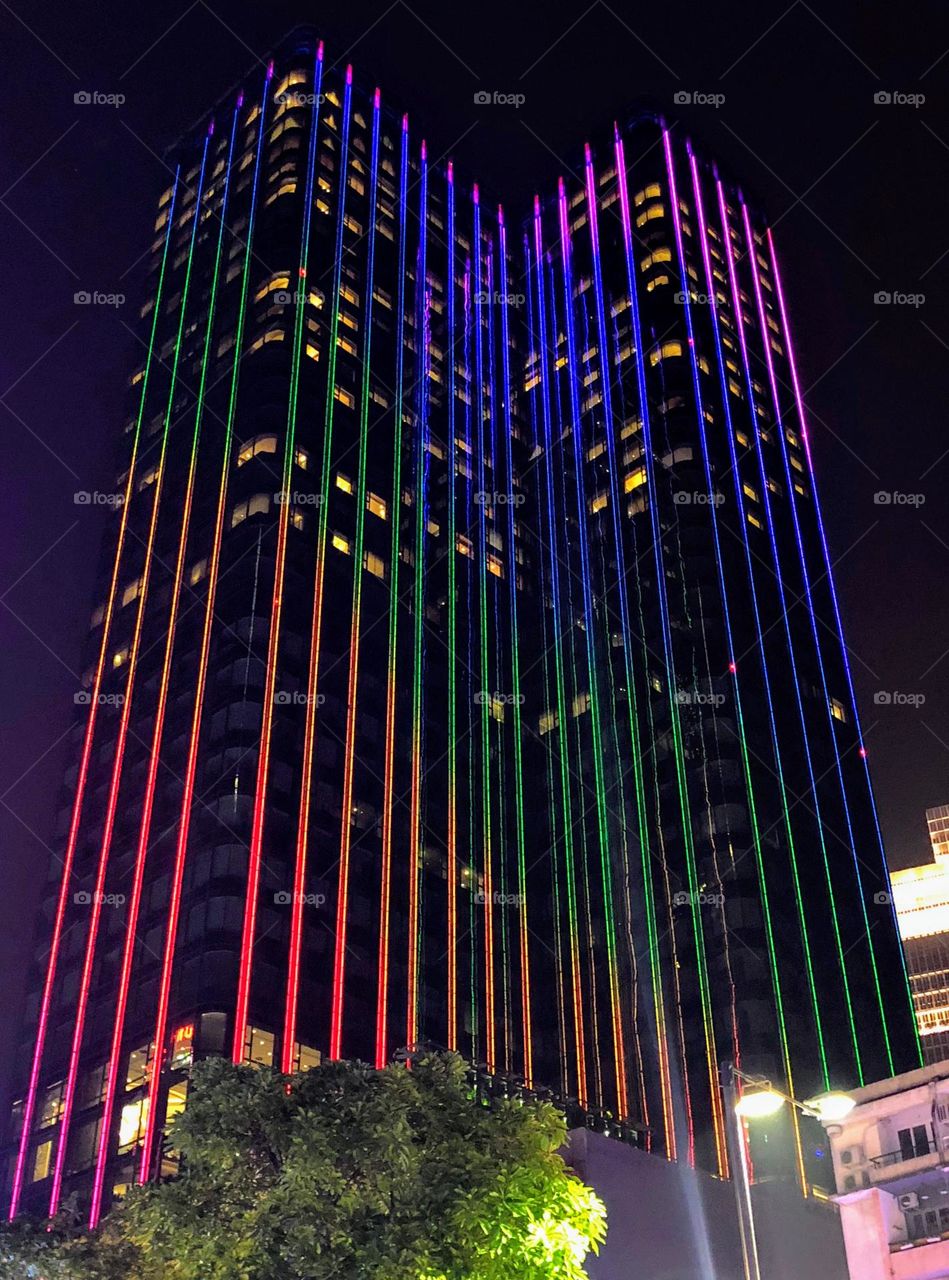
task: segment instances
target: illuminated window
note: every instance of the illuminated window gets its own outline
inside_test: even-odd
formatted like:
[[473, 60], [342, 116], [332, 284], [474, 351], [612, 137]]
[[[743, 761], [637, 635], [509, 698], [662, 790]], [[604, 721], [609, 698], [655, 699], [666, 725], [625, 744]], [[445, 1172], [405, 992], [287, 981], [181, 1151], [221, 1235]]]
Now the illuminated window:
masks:
[[381, 579], [385, 580], [385, 563], [381, 557], [367, 550], [364, 554], [364, 568], [375, 576]]
[[49, 1175], [52, 1149], [52, 1140], [50, 1139], [39, 1144], [35, 1152], [31, 1176], [31, 1181], [35, 1182], [43, 1180]]
[[124, 665], [128, 660], [129, 656], [129, 650], [128, 646], [123, 646], [114, 653], [112, 658], [113, 668], [117, 669]]
[[747, 512], [747, 518], [748, 522], [758, 529], [762, 528], [761, 522], [755, 514], [751, 512]]
[[336, 478], [336, 487], [348, 494], [353, 494], [353, 483], [349, 477], [342, 473], [337, 473]]
[[235, 464], [240, 467], [259, 454], [275, 454], [277, 447], [277, 436], [273, 434], [262, 434], [248, 441], [240, 447]]
[[203, 580], [207, 573], [208, 562], [207, 558], [203, 558], [192, 565], [189, 575], [189, 580], [191, 587]]
[[[355, 409], [355, 398], [350, 391], [338, 385], [334, 389], [334, 395], [336, 400], [348, 408]], [[351, 343], [339, 337], [338, 344], [354, 356], [357, 354], [356, 349]]]
[[574, 718], [584, 713], [589, 709], [590, 703], [590, 696], [588, 692], [584, 692], [577, 695], [573, 700], [571, 708], [571, 714]]
[[367, 496], [367, 509], [373, 514], [383, 520], [387, 519], [387, 503], [380, 497], [370, 492]]
[[308, 469], [309, 463], [309, 455], [304, 449], [298, 448], [295, 451], [295, 462], [297, 466], [304, 470]]
[[147, 1083], [151, 1075], [151, 1069], [154, 1053], [154, 1044], [148, 1044], [134, 1050], [130, 1053], [127, 1066], [126, 1089], [133, 1089]]
[[191, 1065], [193, 1058], [194, 1032], [194, 1024], [190, 1023], [177, 1028], [172, 1035], [170, 1051], [169, 1065], [172, 1070], [183, 1068]]
[[293, 1071], [305, 1071], [321, 1065], [322, 1057], [320, 1051], [307, 1045], [296, 1042], [293, 1064]]
[[657, 365], [660, 361], [666, 358], [683, 356], [683, 346], [681, 342], [677, 340], [670, 340], [661, 344], [661, 346], [652, 349], [649, 354], [650, 364], [653, 366]]
[[744, 482], [742, 487], [745, 495], [754, 501], [758, 501], [758, 493], [749, 483]]
[[39, 1112], [37, 1123], [37, 1128], [44, 1128], [57, 1123], [62, 1114], [63, 1106], [63, 1082], [59, 1081], [47, 1087]]
[[661, 194], [660, 184], [654, 183], [649, 185], [634, 195], [634, 205], [637, 207], [641, 206], [647, 199], [657, 199]]
[[187, 1103], [188, 1081], [179, 1081], [169, 1089], [166, 1107], [165, 1120], [166, 1126], [170, 1125], [174, 1118], [185, 1111]]
[[661, 274], [650, 279], [646, 284], [646, 291], [650, 293], [659, 287], [669, 285], [670, 279], [669, 275]]
[[122, 599], [123, 608], [136, 599], [141, 594], [142, 584], [142, 579], [138, 578], [129, 584], [125, 589]]
[[594, 496], [590, 503], [590, 512], [595, 513], [607, 507], [608, 497], [605, 492]]
[[245, 1033], [244, 1046], [244, 1062], [253, 1066], [264, 1066], [269, 1067], [273, 1065], [274, 1047], [274, 1034], [252, 1026], [248, 1026]]
[[556, 712], [548, 711], [541, 716], [538, 723], [538, 731], [540, 736], [544, 736], [552, 730], [558, 724]]
[[657, 263], [669, 263], [672, 259], [671, 249], [664, 247], [659, 247], [640, 261], [640, 270], [644, 272]]
[[473, 558], [473, 550], [471, 542], [468, 538], [463, 535], [459, 534], [456, 537], [456, 550], [469, 558]]
[[649, 221], [665, 217], [665, 211], [663, 203], [656, 203], [648, 206], [636, 217], [636, 225], [639, 229]]
[[829, 700], [829, 706], [833, 718], [843, 723], [847, 723], [848, 718], [845, 706], [841, 701], [832, 697]]
[[144, 1096], [136, 1100], [128, 1103], [122, 1107], [120, 1115], [118, 1153], [125, 1154], [132, 1150], [142, 1139], [147, 1121], [150, 1100], [148, 1096]]
[[487, 567], [489, 572], [498, 577], [503, 578], [503, 564], [501, 560], [498, 556], [489, 553], [487, 557]]
[[346, 554], [350, 554], [351, 550], [350, 540], [340, 533], [335, 532], [332, 536], [332, 546], [336, 549]]
[[159, 469], [156, 464], [144, 472], [139, 479], [137, 489], [140, 491], [154, 483], [158, 476]]
[[646, 468], [643, 466], [636, 469], [627, 474], [624, 480], [624, 492], [628, 493], [646, 483]]
[[290, 286], [290, 279], [289, 275], [276, 275], [264, 283], [258, 290], [255, 295], [255, 301], [260, 301], [265, 298], [268, 294], [278, 290], [288, 290]]
[[230, 527], [234, 528], [249, 517], [258, 514], [266, 514], [270, 509], [271, 499], [269, 494], [257, 494], [244, 502], [236, 504], [232, 511]]

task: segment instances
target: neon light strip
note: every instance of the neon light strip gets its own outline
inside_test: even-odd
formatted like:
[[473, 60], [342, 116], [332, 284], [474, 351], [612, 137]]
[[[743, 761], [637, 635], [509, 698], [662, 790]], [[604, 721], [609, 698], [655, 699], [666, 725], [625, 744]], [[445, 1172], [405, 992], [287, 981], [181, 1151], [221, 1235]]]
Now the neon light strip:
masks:
[[[172, 660], [175, 644], [179, 605], [190, 526], [196, 468], [203, 416], [205, 392], [215, 314], [234, 146], [240, 109], [235, 105], [232, 120], [208, 309], [192, 444], [185, 490], [185, 497], [169, 612], [169, 620], [145, 788], [145, 795], [137, 845], [134, 877], [130, 896], [110, 1053], [106, 1077], [106, 1087], [92, 1192], [89, 1225], [95, 1229], [101, 1212], [104, 1178], [110, 1150], [112, 1117], [118, 1083], [127, 1004], [146, 861], [151, 832], [155, 790], [161, 750]], [[156, 1045], [153, 1071], [158, 1074], [161, 1051]], [[201, 208], [196, 208], [196, 221], [201, 219]]]
[[486, 462], [482, 312], [484, 284], [479, 193], [476, 184], [472, 192], [473, 208], [475, 395], [476, 430], [472, 444], [477, 453], [476, 472], [480, 493], [478, 520], [479, 636], [480, 714], [482, 814], [482, 861], [484, 916], [485, 1061], [490, 1072], [495, 1069], [496, 1048], [495, 1044], [494, 901], [492, 829], [490, 725], [491, 705], [487, 623], [488, 600], [487, 567]]
[[63, 870], [42, 994], [29, 1083], [24, 1103], [23, 1122], [13, 1179], [8, 1217], [11, 1221], [16, 1217], [23, 1188], [26, 1161], [32, 1135], [33, 1119], [61, 943], [63, 923], [68, 901], [72, 872], [92, 749], [101, 688], [109, 645], [119, 572], [124, 546], [130, 503], [134, 488], [143, 417], [150, 375], [172, 229], [174, 223], [180, 173], [180, 166], [176, 171], [170, 200], [157, 289], [127, 478], [123, 497], [116, 548], [102, 627], [102, 636], [89, 706], [89, 711], [63, 863]]
[[[802, 699], [794, 646], [790, 628], [789, 611], [773, 514], [761, 436], [756, 424], [757, 414], [750, 372], [746, 371], [749, 401], [759, 467], [758, 472], [776, 572], [776, 585], [783, 619], [807, 770], [825, 874], [830, 909], [858, 1076], [862, 1083], [863, 1075], [856, 1029], [828, 855], [824, 834], [824, 826]], [[759, 330], [766, 353], [770, 350], [767, 325], [763, 308], [759, 305]], [[775, 426], [780, 438], [784, 436], [778, 401], [774, 397]], [[792, 482], [788, 473], [788, 498], [796, 524]], [[753, 257], [753, 244], [749, 241], [749, 251]], [[825, 1085], [829, 1083], [825, 1064]], [[756, 295], [758, 290], [755, 274]], [[794, 872], [797, 886], [796, 866]]]
[[419, 238], [416, 273], [416, 340], [419, 363], [415, 501], [416, 515], [413, 609], [413, 719], [408, 871], [409, 875], [406, 1044], [414, 1046], [418, 1037], [418, 995], [421, 940], [420, 927], [422, 817], [421, 802], [423, 740], [424, 582], [425, 531], [427, 522], [429, 333], [427, 267], [428, 171], [426, 145], [423, 139], [420, 150], [420, 181]]
[[[466, 728], [463, 736], [467, 749], [467, 805], [468, 939], [468, 995], [471, 1031], [469, 1056], [474, 1061], [480, 1060], [480, 1022], [478, 1008], [478, 967], [476, 893], [478, 874], [475, 852], [477, 848], [475, 782], [474, 683], [475, 672], [469, 662], [465, 662], [466, 680]], [[466, 457], [473, 459], [471, 371], [472, 282], [470, 257], [466, 257], [463, 281], [463, 303], [464, 317], [463, 356], [466, 389], [464, 419]], [[464, 574], [465, 584], [465, 654], [473, 653], [473, 622], [475, 615], [473, 596], [473, 573], [469, 562]], [[471, 517], [474, 488], [474, 470], [470, 461], [466, 468], [462, 524], [469, 533], [473, 522]]]
[[[652, 437], [645, 376], [642, 336], [634, 258], [625, 161], [621, 142], [617, 150], [622, 168], [618, 172], [620, 199], [638, 383], [651, 525], [662, 631], [666, 683], [686, 866], [692, 908], [691, 912], [707, 1062], [709, 1091], [719, 1172], [728, 1167], [719, 1090], [711, 1002], [700, 913], [698, 885], [682, 734], [677, 702], [673, 690], [677, 684], [662, 553], [662, 537], [659, 523]], [[690, 1108], [689, 1139], [689, 1163], [695, 1163], [694, 1136]], [[664, 144], [668, 148], [668, 136], [663, 129]]]
[[[233, 1033], [232, 1060], [239, 1065], [243, 1060], [249, 1006], [267, 796], [270, 751], [282, 609], [292, 474], [295, 461], [295, 435], [298, 399], [300, 362], [304, 331], [304, 312], [308, 284], [298, 295], [281, 491], [284, 497], [279, 515], [273, 595], [266, 667], [254, 808], [248, 863], [248, 877]], [[352, 69], [347, 67], [339, 197], [338, 257], [342, 225], [348, 151], [347, 147]], [[332, 413], [335, 359], [335, 330], [334, 326], [327, 397], [327, 415]], [[308, 240], [301, 243], [300, 279], [306, 282]], [[304, 235], [308, 236], [311, 200], [304, 212]], [[318, 128], [318, 117], [315, 111], [311, 123], [311, 152], [313, 147], [312, 133]], [[308, 717], [315, 715], [315, 706], [308, 702], [306, 709]], [[338, 309], [338, 287], [334, 295], [334, 322]], [[311, 654], [311, 678], [316, 654]], [[314, 608], [319, 609], [320, 600], [317, 592]], [[296, 902], [291, 909], [298, 909], [303, 904]]]
[[[569, 228], [566, 192], [561, 178], [558, 184], [558, 197], [566, 330], [567, 334], [571, 428], [573, 440], [582, 589], [593, 748], [596, 811], [599, 841], [604, 926], [612, 1019], [614, 1070], [617, 1104], [621, 1116], [628, 1114], [626, 1065], [617, 964], [615, 918], [613, 902], [609, 823], [606, 803], [598, 665], [594, 647], [595, 614], [593, 604], [586, 515], [588, 507], [584, 483], [584, 457], [577, 363], [578, 359], [573, 308], [572, 246]], [[592, 181], [592, 163], [588, 147], [586, 152], [588, 181]], [[621, 799], [621, 809], [625, 811], [625, 801]]]
[[401, 549], [400, 540], [402, 497], [401, 489], [405, 302], [408, 167], [409, 163], [408, 117], [404, 115], [402, 123], [399, 211], [400, 215], [396, 355], [396, 388], [393, 435], [393, 478], [391, 512], [392, 530], [390, 561], [391, 584], [390, 589], [388, 643], [389, 658], [386, 709], [386, 742], [381, 840], [381, 876], [376, 1025], [376, 1067], [381, 1069], [388, 1059], [388, 1010], [390, 910], [394, 792], [395, 746], [398, 668], [398, 579]]
[[[263, 92], [237, 322], [214, 535], [208, 571], [208, 585], [189, 747], [183, 783], [181, 810], [169, 899], [169, 908], [153, 1040], [156, 1056], [151, 1082], [138, 1176], [138, 1182], [146, 1182], [150, 1176], [160, 1087], [160, 1065], [166, 1040], [169, 1004], [195, 782], [219, 569], [231, 458], [230, 452], [237, 393], [248, 287], [248, 270], [253, 240], [258, 182], [265, 129], [267, 80]], [[239, 95], [237, 107], [243, 106], [243, 95]]]
[[566, 740], [568, 726], [561, 647], [563, 628], [561, 623], [559, 575], [556, 548], [556, 525], [553, 489], [551, 410], [551, 387], [547, 374], [545, 357], [551, 354], [547, 338], [546, 308], [544, 298], [542, 218], [539, 197], [534, 198], [534, 263], [536, 271], [538, 305], [537, 316], [543, 392], [541, 396], [543, 434], [544, 470], [548, 531], [551, 595], [554, 624], [554, 655], [558, 724], [561, 737], [560, 764], [565, 874], [569, 924], [573, 999], [576, 1093], [581, 1106], [587, 1105], [587, 1075], [585, 1055], [584, 998], [579, 948], [573, 838], [573, 819], [570, 783], [568, 775]]
[[164, 486], [166, 456], [189, 294], [192, 266], [202, 199], [209, 138], [205, 137], [198, 185], [195, 195], [188, 255], [181, 295], [179, 318], [157, 474], [137, 607], [119, 730], [116, 740], [109, 794], [106, 808], [90, 922], [83, 964], [68, 1068], [64, 1086], [62, 1110], [50, 1193], [49, 1216], [53, 1217], [58, 1211], [84, 1031], [103, 900], [133, 699], [144, 615], [148, 597], [159, 508]]
[[[526, 1086], [531, 1089], [533, 1080], [532, 1026], [529, 927], [527, 904], [525, 809], [523, 789], [522, 716], [517, 596], [518, 576], [515, 506], [513, 500], [508, 503], [508, 569], [510, 597], [510, 629], [515, 787], [515, 818], [518, 891], [519, 895], [519, 942], [521, 1002], [522, 1070]], [[514, 497], [515, 476], [513, 460], [511, 403], [513, 390], [510, 368], [506, 229], [502, 209], [499, 205], [498, 216], [501, 345], [502, 399], [506, 468], [511, 489], [510, 496]]]
[[[862, 744], [863, 739], [832, 569], [832, 564], [818, 496], [802, 394], [797, 373], [777, 259], [771, 234], [768, 229], [767, 236], [783, 334], [787, 349], [787, 357], [812, 489], [817, 526], [821, 543], [826, 576], [834, 612], [836, 627], [858, 742]], [[874, 823], [885, 884], [889, 885], [889, 870], [886, 862], [881, 830], [865, 751], [861, 745], [860, 754], [863, 761], [867, 792]], [[894, 1065], [881, 993], [877, 984], [877, 997], [879, 1002], [885, 1042], [891, 1071]], [[855, 869], [860, 886], [865, 926], [869, 937], [869, 925], [856, 851], [854, 847]], [[907, 999], [912, 1007], [912, 996], [903, 949], [899, 948]], [[920, 1063], [922, 1054], [915, 1014], [912, 1018], [912, 1027]], [[829, 720], [829, 697], [818, 643], [818, 652]], [[894, 929], [898, 932], [895, 904], [891, 893], [890, 900]], [[838, 766], [841, 789], [845, 796], [843, 776], [838, 755]], [[797, 529], [796, 502], [792, 489], [790, 497], [795, 510], [795, 524]], [[810, 603], [810, 586], [805, 563], [805, 581], [808, 586], [808, 598]], [[816, 637], [816, 620], [812, 609], [811, 615]], [[834, 725], [829, 723], [831, 734], [835, 737]], [[799, 539], [803, 564], [803, 542]], [[783, 438], [781, 452], [786, 452]], [[873, 958], [873, 946], [870, 940], [870, 951]]]
[[360, 416], [360, 433], [356, 503], [356, 533], [353, 557], [353, 591], [351, 615], [350, 652], [347, 698], [347, 715], [342, 796], [342, 815], [330, 1036], [330, 1058], [341, 1058], [344, 1007], [347, 923], [352, 822], [352, 810], [359, 667], [359, 657], [364, 541], [367, 498], [366, 468], [368, 445], [372, 316], [372, 297], [374, 285], [375, 238], [380, 120], [380, 91], [376, 89], [374, 98], [369, 205], [370, 221], [365, 289], [365, 341], [362, 361], [363, 371]]
[[458, 936], [457, 913], [458, 884], [457, 813], [457, 634], [457, 533], [456, 529], [457, 465], [455, 386], [455, 194], [452, 164], [449, 160], [447, 168], [447, 267], [446, 271], [448, 410], [447, 542], [448, 550], [447, 576], [448, 650], [447, 828], [446, 834], [447, 880], [447, 1043], [449, 1050], [457, 1050], [458, 1016]]

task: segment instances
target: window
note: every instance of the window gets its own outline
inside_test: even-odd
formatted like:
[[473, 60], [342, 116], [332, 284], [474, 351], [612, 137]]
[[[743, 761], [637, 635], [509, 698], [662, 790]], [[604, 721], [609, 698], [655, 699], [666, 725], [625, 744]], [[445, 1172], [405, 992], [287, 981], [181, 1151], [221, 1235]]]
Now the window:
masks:
[[169, 1066], [174, 1071], [191, 1065], [193, 1057], [194, 1031], [194, 1024], [190, 1023], [177, 1028], [172, 1035], [170, 1050]]
[[39, 1113], [37, 1124], [37, 1128], [45, 1128], [57, 1123], [62, 1115], [63, 1105], [63, 1082], [59, 1081], [47, 1087], [44, 1094], [42, 1104]]
[[839, 699], [831, 697], [829, 700], [830, 711], [833, 718], [845, 724], [848, 719], [845, 706]]
[[345, 554], [350, 554], [351, 550], [351, 545], [349, 539], [344, 535], [335, 531], [332, 536], [332, 546]]
[[367, 496], [367, 509], [373, 514], [383, 520], [387, 519], [387, 504], [382, 498], [370, 492]]
[[261, 434], [243, 444], [238, 451], [236, 464], [239, 468], [259, 454], [275, 454], [277, 447], [277, 437], [273, 434]]
[[910, 1128], [899, 1130], [897, 1135], [902, 1160], [908, 1160], [928, 1154], [930, 1147], [927, 1125], [917, 1125]]
[[349, 477], [341, 473], [337, 473], [336, 480], [336, 487], [348, 494], [353, 494], [353, 483]]
[[208, 562], [207, 558], [203, 558], [192, 565], [189, 576], [189, 581], [191, 586], [195, 586], [206, 577]]
[[651, 350], [649, 356], [651, 366], [656, 366], [661, 360], [671, 357], [680, 357], [683, 353], [683, 347], [681, 342], [677, 340], [670, 340]]
[[381, 579], [385, 580], [385, 564], [382, 558], [370, 551], [364, 552], [364, 566], [366, 570]]
[[50, 1168], [52, 1148], [52, 1140], [50, 1139], [39, 1144], [35, 1152], [31, 1178], [32, 1182], [41, 1181], [48, 1176]]
[[230, 527], [234, 528], [250, 516], [269, 513], [271, 500], [269, 494], [256, 494], [246, 501], [235, 505], [232, 511]]
[[125, 1154], [132, 1150], [140, 1141], [144, 1134], [149, 1108], [149, 1096], [144, 1096], [123, 1106], [120, 1115], [118, 1153]]
[[245, 1035], [244, 1046], [244, 1062], [253, 1066], [264, 1066], [269, 1067], [273, 1065], [274, 1049], [274, 1034], [248, 1025]]
[[308, 1070], [321, 1064], [321, 1055], [320, 1051], [297, 1041], [295, 1046], [294, 1063], [294, 1071], [303, 1071]]
[[124, 607], [138, 598], [141, 593], [142, 587], [142, 579], [138, 578], [127, 585], [124, 591], [122, 599], [122, 607]]
[[147, 1083], [150, 1078], [152, 1061], [154, 1056], [154, 1044], [148, 1044], [134, 1050], [130, 1053], [127, 1066], [126, 1089], [133, 1089]]

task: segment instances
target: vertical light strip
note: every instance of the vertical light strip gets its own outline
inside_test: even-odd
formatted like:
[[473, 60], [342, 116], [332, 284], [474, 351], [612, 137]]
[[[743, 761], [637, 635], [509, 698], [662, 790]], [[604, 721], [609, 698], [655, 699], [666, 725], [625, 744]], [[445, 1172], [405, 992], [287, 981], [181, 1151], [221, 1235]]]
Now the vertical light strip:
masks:
[[[811, 482], [815, 514], [841, 654], [858, 743], [860, 743], [869, 804], [873, 818], [884, 881], [889, 887], [889, 874], [866, 755], [862, 745], [863, 739], [832, 569], [832, 565], [818, 495], [803, 400], [793, 352], [783, 291], [772, 237], [769, 229], [767, 236], [781, 322], [782, 334], [787, 347], [787, 357], [801, 434]], [[836, 749], [835, 729], [830, 714], [829, 693], [819, 641], [810, 583], [796, 510], [793, 483], [789, 493], [795, 518], [795, 526], [802, 563], [811, 619], [821, 672], [829, 728]], [[851, 845], [874, 972], [877, 997], [890, 1070], [895, 1069], [890, 1039], [879, 982], [855, 843], [851, 831]], [[900, 946], [900, 959], [907, 1000], [912, 1008], [912, 996], [904, 953]], [[849, 829], [850, 821], [841, 760], [837, 752], [838, 775]], [[915, 1014], [912, 1023], [919, 1062], [923, 1061]], [[775, 398], [778, 393], [769, 353], [769, 373]], [[899, 931], [891, 893], [890, 901], [894, 930]], [[783, 431], [781, 442], [786, 471], [789, 475]]]
[[[595, 650], [597, 625], [594, 611], [587, 529], [588, 504], [584, 484], [584, 454], [578, 368], [581, 352], [577, 345], [574, 320], [572, 252], [565, 187], [562, 179], [557, 183], [567, 345], [570, 427], [573, 442], [582, 592], [591, 720], [595, 796], [603, 903], [603, 920], [611, 1010], [615, 1089], [619, 1114], [624, 1117], [628, 1112], [626, 1064], [617, 961], [609, 823], [603, 765], [604, 759], [598, 664]], [[590, 155], [587, 147], [588, 174], [592, 174]]]
[[130, 460], [119, 520], [119, 528], [102, 628], [102, 636], [90, 697], [89, 710], [65, 850], [62, 862], [62, 874], [42, 994], [29, 1081], [24, 1103], [22, 1128], [14, 1172], [8, 1217], [11, 1221], [17, 1216], [33, 1128], [33, 1119], [61, 943], [80, 823], [108, 649], [131, 500], [137, 478], [137, 465], [143, 418], [153, 359], [158, 321], [164, 294], [164, 285], [171, 235], [175, 220], [180, 170], [176, 169], [169, 205], [160, 269], [152, 313], [152, 321], [134, 431]]
[[416, 341], [418, 409], [416, 417], [415, 530], [413, 613], [413, 666], [411, 771], [408, 874], [409, 884], [407, 954], [406, 1045], [413, 1046], [418, 1038], [421, 895], [421, 854], [423, 835], [422, 798], [424, 738], [423, 724], [424, 704], [424, 626], [425, 538], [427, 521], [428, 441], [429, 312], [427, 270], [428, 172], [426, 143], [423, 139], [420, 149], [420, 177], [419, 238], [416, 262]]
[[533, 1072], [531, 985], [526, 854], [525, 808], [523, 786], [522, 713], [517, 595], [519, 574], [517, 558], [517, 530], [513, 449], [513, 423], [511, 409], [515, 389], [511, 378], [508, 309], [507, 244], [503, 210], [499, 205], [498, 216], [501, 354], [501, 396], [506, 467], [510, 489], [508, 507], [508, 570], [510, 601], [510, 631], [515, 792], [515, 839], [519, 904], [519, 969], [521, 998], [522, 1073], [527, 1087], [532, 1088]]
[[551, 595], [554, 635], [553, 645], [557, 710], [557, 725], [551, 725], [549, 732], [558, 731], [561, 794], [563, 811], [563, 838], [573, 1003], [576, 1094], [582, 1107], [587, 1102], [587, 1073], [584, 1026], [584, 997], [579, 947], [573, 835], [574, 822], [567, 758], [568, 719], [564, 686], [563, 660], [561, 643], [564, 632], [561, 615], [556, 522], [554, 502], [553, 445], [551, 423], [551, 371], [555, 363], [556, 351], [548, 346], [545, 298], [542, 214], [539, 198], [534, 198], [534, 264], [536, 275], [538, 305], [537, 314], [539, 351], [542, 371], [541, 394], [543, 437], [541, 447], [543, 451]]
[[404, 346], [408, 171], [409, 161], [408, 116], [402, 118], [400, 174], [396, 344], [396, 388], [393, 430], [393, 476], [391, 510], [392, 530], [390, 560], [390, 588], [388, 630], [388, 668], [386, 706], [386, 740], [381, 845], [379, 940], [377, 970], [376, 1043], [376, 1067], [381, 1069], [388, 1059], [388, 1024], [389, 956], [394, 793], [396, 754], [396, 727], [398, 676], [399, 565], [401, 556], [402, 462], [402, 436], [404, 393]]
[[[110, 1052], [106, 1073], [106, 1087], [93, 1183], [89, 1224], [94, 1229], [100, 1217], [105, 1172], [110, 1152], [112, 1118], [119, 1076], [128, 994], [135, 948], [144, 875], [151, 832], [155, 793], [167, 704], [169, 683], [177, 631], [178, 613], [190, 527], [196, 469], [203, 417], [205, 391], [210, 357], [235, 140], [240, 108], [235, 106], [232, 119], [208, 307], [192, 443], [169, 611], [169, 618], [144, 793], [143, 809], [136, 851], [135, 869], [129, 901]], [[156, 1075], [161, 1069], [162, 1046], [156, 1044], [152, 1069]], [[198, 207], [194, 216], [200, 220], [202, 212]], [[208, 134], [213, 135], [213, 121]]]
[[49, 1211], [50, 1218], [58, 1211], [83, 1038], [106, 881], [133, 700], [145, 610], [147, 605], [160, 503], [163, 494], [167, 453], [189, 297], [193, 260], [204, 190], [204, 180], [209, 140], [205, 137], [198, 184], [195, 194], [188, 254], [181, 294], [179, 318], [156, 478], [153, 483], [154, 495], [142, 571], [132, 640], [129, 648], [128, 667], [120, 724], [115, 744], [112, 771], [102, 833], [91, 916], [83, 962], [69, 1061], [64, 1087], [61, 1118], [52, 1178]]
[[[380, 90], [374, 93], [369, 202], [369, 232], [365, 286], [364, 339], [356, 501], [356, 531], [353, 555], [353, 590], [351, 610], [350, 653], [347, 693], [347, 710], [342, 797], [342, 814], [329, 1051], [332, 1059], [341, 1058], [345, 991], [346, 946], [352, 823], [352, 812], [359, 685], [359, 654], [367, 489], [366, 471], [368, 447], [373, 292], [374, 288], [375, 240], [380, 120]], [[399, 511], [393, 511], [390, 518], [396, 519]]]
[[[291, 509], [292, 473], [295, 462], [295, 436], [298, 408], [300, 362], [305, 330], [304, 315], [309, 285], [306, 277], [311, 199], [303, 212], [304, 226], [301, 247], [287, 424], [281, 485], [282, 500], [278, 520], [273, 593], [265, 674], [256, 784], [248, 863], [248, 872], [232, 1044], [232, 1061], [242, 1063], [249, 1006], [269, 776], [269, 766], [286, 562], [286, 549]], [[338, 248], [342, 230], [348, 149], [347, 145], [352, 72], [347, 68], [340, 170]], [[314, 107], [311, 123], [311, 155], [314, 145], [312, 134], [318, 129], [318, 113]], [[315, 706], [309, 700], [304, 711], [310, 719], [315, 715]], [[327, 414], [332, 413], [332, 384], [327, 393]], [[333, 297], [334, 320], [338, 309], [338, 287]], [[332, 371], [335, 354], [335, 331], [330, 361]], [[319, 70], [317, 78], [321, 80], [322, 60], [318, 53]], [[299, 910], [302, 904], [295, 901], [291, 910]], [[319, 608], [320, 600], [317, 593], [314, 607]]]
[[[697, 977], [702, 1015], [710, 1105], [719, 1172], [727, 1169], [726, 1141], [719, 1089], [717, 1055], [701, 913], [699, 882], [696, 865], [684, 747], [675, 690], [677, 684], [674, 651], [666, 591], [661, 527], [659, 517], [641, 325], [635, 267], [625, 161], [620, 142], [618, 178], [638, 383], [659, 609], [661, 624], [667, 700], [673, 741], [673, 750], [687, 877], [689, 885]], [[694, 1137], [690, 1109], [689, 1160], [694, 1163]], [[663, 128], [664, 145], [668, 147], [668, 136]]]
[[447, 1047], [454, 1052], [458, 1046], [458, 933], [457, 764], [457, 576], [456, 521], [457, 463], [455, 385], [455, 192], [453, 176], [453, 163], [449, 161], [447, 167], [446, 203], [447, 231], [446, 305], [447, 309], [447, 417], [448, 421], [447, 530], [448, 697], [447, 718], [447, 809], [446, 835], [447, 881]]
[[[219, 578], [222, 539], [231, 462], [230, 453], [239, 376], [255, 218], [258, 183], [266, 120], [267, 88], [271, 74], [269, 67], [262, 92], [251, 201], [249, 211], [235, 339], [214, 534], [208, 570], [208, 586], [197, 671], [197, 680], [188, 753], [183, 782], [181, 809], [173, 870], [169, 893], [169, 904], [153, 1041], [158, 1055], [166, 1042], [168, 1012], [194, 793], [217, 587]], [[150, 1176], [160, 1088], [160, 1073], [157, 1060], [150, 1085], [138, 1180], [145, 1183]], [[242, 108], [244, 99], [241, 93], [236, 108]]]
[[[322, 99], [324, 47], [321, 41], [317, 48], [314, 76], [314, 101], [308, 150], [307, 172], [299, 259], [297, 308], [295, 318], [293, 369], [289, 415], [294, 423], [287, 433], [295, 435], [295, 424], [298, 412], [299, 371], [302, 344], [306, 341], [304, 313], [310, 294], [308, 268], [316, 161], [319, 137], [319, 105]], [[289, 933], [287, 982], [285, 994], [284, 1025], [281, 1048], [281, 1066], [285, 1074], [293, 1072], [296, 1053], [296, 1032], [301, 959], [303, 943], [303, 920], [307, 867], [306, 817], [302, 815], [298, 824], [294, 864], [294, 882]], [[304, 765], [301, 775], [301, 815], [304, 798], [308, 799], [309, 763], [315, 723], [315, 696], [306, 705]], [[325, 473], [321, 478], [320, 522], [324, 521], [327, 499], [327, 484]], [[311, 660], [310, 679], [314, 677], [314, 667]], [[291, 495], [284, 491], [284, 503]]]

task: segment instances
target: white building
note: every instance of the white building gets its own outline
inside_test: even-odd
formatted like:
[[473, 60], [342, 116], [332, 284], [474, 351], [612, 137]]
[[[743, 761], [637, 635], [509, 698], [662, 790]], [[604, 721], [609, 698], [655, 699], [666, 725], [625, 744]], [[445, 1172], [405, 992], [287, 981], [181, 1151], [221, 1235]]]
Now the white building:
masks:
[[848, 1092], [858, 1104], [843, 1121], [825, 1124], [830, 1143], [843, 1231], [851, 1280], [938, 1280], [949, 1276], [949, 1061], [944, 1061]]

